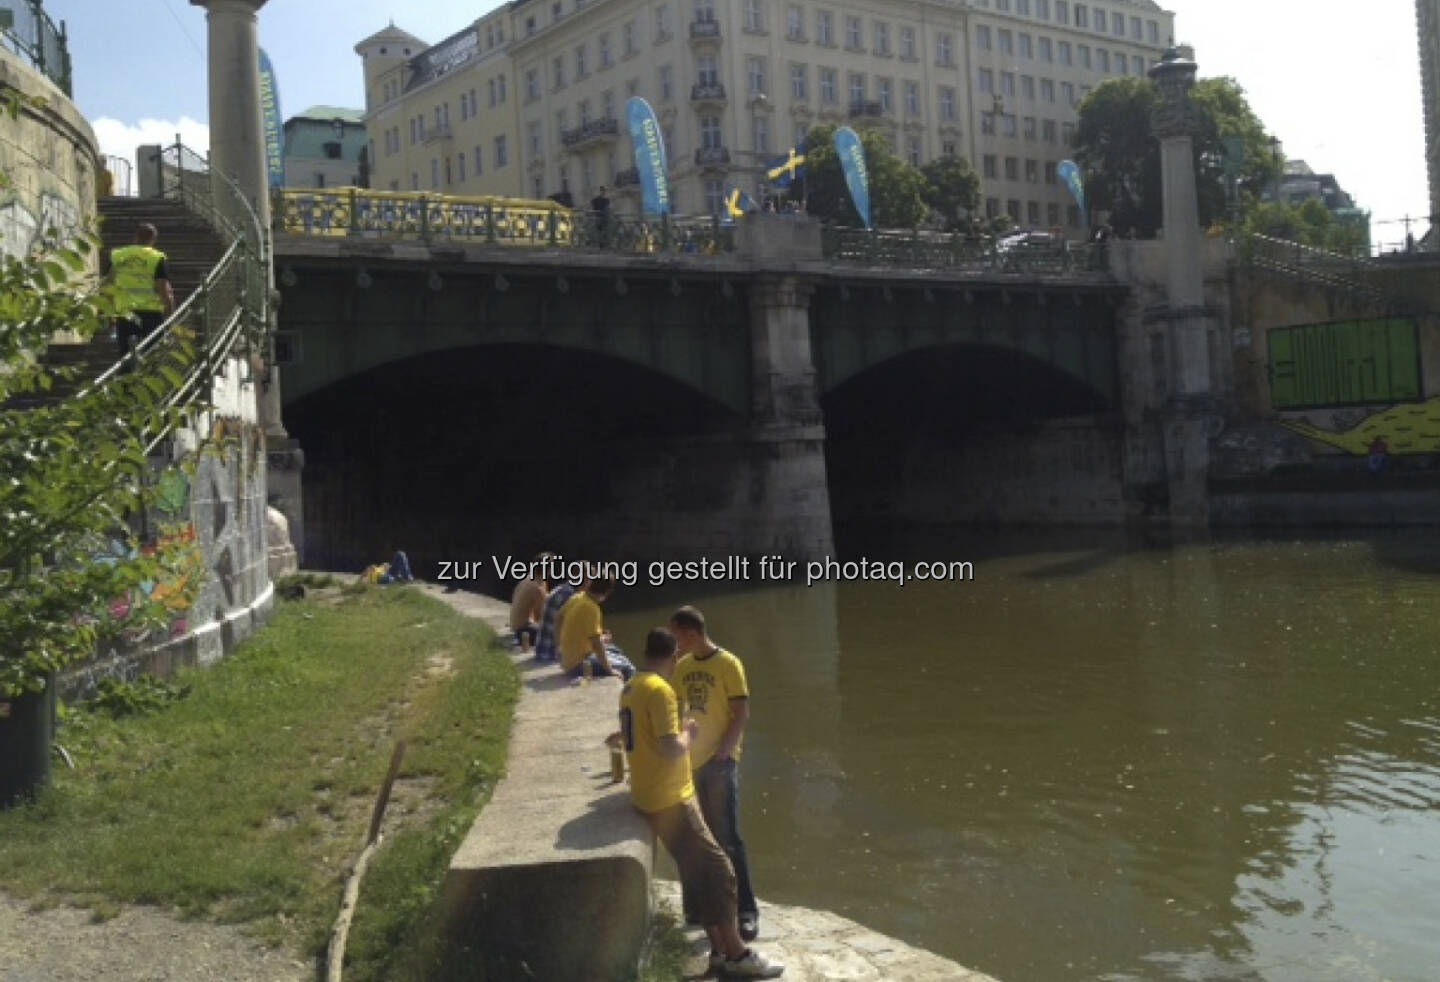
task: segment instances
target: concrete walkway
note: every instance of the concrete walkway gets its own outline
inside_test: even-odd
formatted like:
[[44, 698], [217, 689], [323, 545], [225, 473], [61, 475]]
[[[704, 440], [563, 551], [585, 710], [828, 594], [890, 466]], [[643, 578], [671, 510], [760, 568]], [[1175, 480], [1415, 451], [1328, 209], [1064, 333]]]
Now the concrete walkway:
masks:
[[[785, 981], [793, 982], [996, 982], [993, 978], [878, 933], [830, 912], [772, 904], [761, 901], [762, 932], [755, 946], [786, 964]], [[464, 592], [449, 593], [428, 584], [422, 589], [464, 614], [482, 619], [499, 633], [508, 633], [508, 605], [498, 600]], [[693, 954], [686, 967], [685, 979], [713, 978], [707, 972], [708, 943], [699, 928], [685, 930], [692, 943]], [[679, 883], [656, 880], [653, 886], [656, 902], [680, 910]], [[613, 695], [619, 691], [610, 680], [604, 690]], [[552, 673], [554, 668], [535, 668], [537, 672]], [[526, 658], [527, 675], [534, 664]], [[593, 709], [608, 714], [607, 708]]]

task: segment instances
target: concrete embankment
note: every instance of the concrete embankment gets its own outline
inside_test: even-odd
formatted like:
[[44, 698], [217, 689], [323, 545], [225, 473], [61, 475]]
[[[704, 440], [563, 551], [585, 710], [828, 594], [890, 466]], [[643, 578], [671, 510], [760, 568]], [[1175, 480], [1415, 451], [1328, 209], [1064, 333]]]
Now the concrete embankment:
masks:
[[[525, 685], [517, 706], [508, 771], [453, 861], [446, 891], [452, 902], [452, 920], [479, 945], [500, 943], [504, 950], [480, 956], [510, 959], [530, 951], [563, 961], [588, 952], [592, 964], [578, 972], [572, 963], [561, 976], [536, 972], [539, 978], [610, 978], [644, 935], [652, 901], [679, 910], [679, 884], [650, 880], [654, 851], [647, 827], [630, 807], [627, 788], [610, 785], [602, 736], [613, 729], [619, 690], [616, 680], [597, 680], [589, 686], [573, 685], [554, 669], [517, 654]], [[762, 902], [762, 932], [756, 946], [787, 964], [788, 982], [996, 982], [992, 978], [824, 911]], [[426, 592], [466, 615], [481, 618], [502, 634], [508, 630], [508, 605], [490, 598], [426, 586]], [[685, 978], [705, 978], [708, 945], [699, 929], [687, 929], [693, 947]], [[539, 936], [558, 923], [564, 927], [561, 951], [550, 952]], [[601, 909], [590, 909], [597, 889], [607, 902]], [[607, 937], [598, 950], [593, 948], [592, 933]]]

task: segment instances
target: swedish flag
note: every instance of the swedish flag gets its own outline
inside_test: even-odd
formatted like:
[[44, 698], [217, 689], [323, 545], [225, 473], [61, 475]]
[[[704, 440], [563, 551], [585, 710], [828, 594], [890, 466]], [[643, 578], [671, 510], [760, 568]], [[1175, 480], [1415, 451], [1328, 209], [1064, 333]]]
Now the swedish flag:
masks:
[[725, 198], [726, 215], [731, 220], [736, 219], [748, 212], [755, 212], [757, 208], [753, 200], [738, 188], [732, 186], [727, 192]]
[[786, 157], [774, 159], [767, 164], [766, 174], [768, 179], [777, 186], [787, 189], [795, 180], [804, 178], [806, 151], [805, 145], [801, 144], [799, 148], [791, 148]]

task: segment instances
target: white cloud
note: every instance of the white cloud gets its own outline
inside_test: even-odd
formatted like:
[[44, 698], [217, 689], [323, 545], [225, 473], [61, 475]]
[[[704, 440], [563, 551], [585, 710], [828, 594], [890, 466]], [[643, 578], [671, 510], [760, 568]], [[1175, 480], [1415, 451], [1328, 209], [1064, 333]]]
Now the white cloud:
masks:
[[209, 125], [183, 115], [178, 121], [155, 119], [142, 119], [133, 124], [106, 117], [95, 120], [91, 124], [103, 154], [116, 156], [129, 161], [132, 167], [136, 167], [136, 148], [143, 145], [173, 145], [178, 134], [185, 146], [203, 155], [209, 152]]

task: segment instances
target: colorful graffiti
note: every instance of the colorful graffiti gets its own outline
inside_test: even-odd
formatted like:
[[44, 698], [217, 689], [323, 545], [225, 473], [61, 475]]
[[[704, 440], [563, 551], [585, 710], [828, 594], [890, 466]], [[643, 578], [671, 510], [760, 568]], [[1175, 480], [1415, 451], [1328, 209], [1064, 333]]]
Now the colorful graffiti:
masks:
[[[137, 605], [157, 605], [169, 614], [170, 620], [164, 636], [172, 639], [188, 632], [188, 616], [190, 608], [204, 581], [206, 570], [205, 557], [199, 545], [196, 527], [190, 517], [191, 480], [182, 468], [173, 467], [160, 474], [156, 488], [155, 521], [147, 541], [141, 544], [137, 554], [148, 556], [166, 556], [171, 562], [173, 573], [165, 578], [141, 583], [133, 596], [116, 598], [110, 605], [111, 616], [118, 620], [124, 620]], [[136, 556], [137, 550], [118, 541], [112, 541], [110, 548], [112, 556]]]
[[19, 258], [25, 256], [47, 236], [68, 237], [81, 229], [81, 218], [79, 210], [75, 203], [57, 194], [46, 192], [40, 195], [38, 213], [25, 206], [16, 196], [0, 204], [0, 256]]
[[1343, 429], [1327, 430], [1300, 419], [1280, 421], [1281, 425], [1308, 438], [1354, 455], [1367, 455], [1377, 439], [1383, 440], [1390, 454], [1419, 454], [1440, 453], [1440, 396], [1420, 403], [1398, 405], [1366, 415], [1357, 422]]

